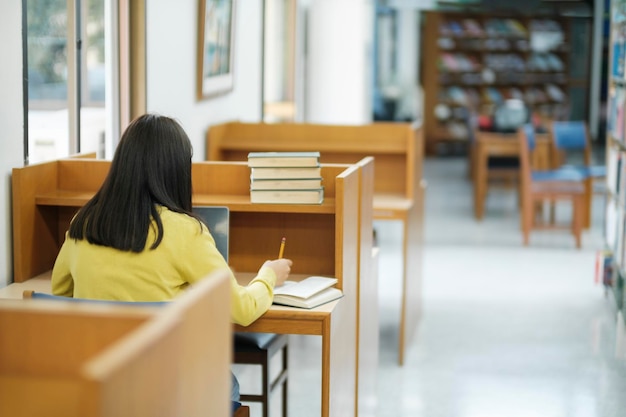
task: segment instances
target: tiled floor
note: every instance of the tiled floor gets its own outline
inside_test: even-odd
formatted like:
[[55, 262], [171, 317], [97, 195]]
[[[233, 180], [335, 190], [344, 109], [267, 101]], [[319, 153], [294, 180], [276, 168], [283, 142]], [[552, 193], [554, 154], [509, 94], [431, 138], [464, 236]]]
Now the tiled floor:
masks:
[[[397, 297], [399, 293], [400, 241], [400, 224], [379, 222], [375, 224], [381, 249], [380, 272], [381, 332], [377, 416], [458, 417], [626, 417], [626, 364], [615, 356], [615, 310], [610, 299], [605, 297], [604, 289], [593, 282], [595, 254], [602, 246], [602, 197], [595, 198], [592, 228], [583, 235], [583, 249], [575, 250], [573, 237], [568, 232], [546, 231], [533, 233], [528, 248], [521, 245], [516, 194], [512, 189], [490, 189], [484, 221], [476, 223], [471, 212], [471, 187], [466, 178], [464, 159], [426, 159], [424, 176], [427, 180], [423, 318], [403, 367], [397, 365]], [[314, 337], [291, 336], [289, 414], [293, 417], [319, 416], [319, 340]]]

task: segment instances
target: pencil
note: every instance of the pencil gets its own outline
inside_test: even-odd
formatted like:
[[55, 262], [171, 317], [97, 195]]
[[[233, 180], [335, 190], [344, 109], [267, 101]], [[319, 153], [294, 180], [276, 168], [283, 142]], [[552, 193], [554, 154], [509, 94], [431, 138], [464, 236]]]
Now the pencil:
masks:
[[278, 258], [280, 258], [279, 259], [283, 257], [286, 240], [286, 239], [284, 236], [281, 241]]

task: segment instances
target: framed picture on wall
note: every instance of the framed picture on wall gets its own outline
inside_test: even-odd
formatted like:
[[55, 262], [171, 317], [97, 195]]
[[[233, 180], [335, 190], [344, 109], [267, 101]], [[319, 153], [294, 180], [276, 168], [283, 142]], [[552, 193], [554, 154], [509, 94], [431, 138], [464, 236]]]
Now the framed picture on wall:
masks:
[[201, 99], [225, 93], [233, 89], [234, 77], [233, 70], [235, 9], [235, 0], [199, 0], [198, 46], [197, 93], [198, 99]]

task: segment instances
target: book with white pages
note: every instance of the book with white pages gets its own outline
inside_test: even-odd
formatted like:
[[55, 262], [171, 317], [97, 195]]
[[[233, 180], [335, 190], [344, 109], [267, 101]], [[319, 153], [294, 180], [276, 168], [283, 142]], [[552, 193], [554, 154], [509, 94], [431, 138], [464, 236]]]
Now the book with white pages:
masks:
[[321, 177], [321, 166], [315, 166], [313, 167], [293, 167], [289, 168], [265, 167], [251, 168], [251, 180], [255, 181], [259, 179], [290, 179], [319, 178]]
[[248, 155], [248, 167], [315, 167], [319, 165], [320, 152], [250, 152]]
[[305, 189], [293, 190], [250, 190], [250, 201], [254, 204], [260, 203], [261, 204], [322, 204], [324, 197], [324, 189], [322, 188], [309, 190]]
[[303, 179], [257, 179], [251, 181], [251, 190], [286, 190], [309, 189], [318, 189], [322, 187], [322, 178], [305, 178]]
[[281, 286], [274, 289], [274, 304], [278, 304], [301, 308], [311, 309], [342, 297], [343, 295], [342, 291], [334, 286], [337, 282], [336, 278], [316, 276], [311, 276], [301, 281], [295, 282], [287, 282]]

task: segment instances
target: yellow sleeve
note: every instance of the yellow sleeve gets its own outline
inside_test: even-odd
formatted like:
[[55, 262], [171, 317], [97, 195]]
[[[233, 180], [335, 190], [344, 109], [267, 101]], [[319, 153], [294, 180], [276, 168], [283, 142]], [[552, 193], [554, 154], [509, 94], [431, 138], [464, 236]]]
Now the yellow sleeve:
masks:
[[272, 303], [273, 299], [273, 290], [276, 280], [275, 272], [270, 268], [266, 267], [262, 267], [256, 277], [246, 286], [239, 285], [233, 275], [231, 282], [231, 314], [233, 322], [240, 325], [247, 326], [251, 324], [268, 310]]
[[68, 236], [66, 232], [66, 238], [56, 259], [52, 270], [51, 283], [52, 294], [62, 296], [73, 297], [74, 287], [73, 279], [70, 272], [69, 263], [69, 254], [70, 248], [69, 246], [74, 244], [74, 242], [68, 239]]
[[186, 257], [191, 260], [185, 264], [186, 273], [188, 277], [188, 282], [192, 283], [219, 269], [229, 268], [231, 278], [231, 319], [234, 323], [247, 326], [256, 320], [268, 310], [273, 300], [273, 290], [276, 280], [275, 272], [270, 268], [262, 267], [255, 278], [246, 286], [239, 285], [228, 265], [217, 249], [213, 238], [207, 229], [203, 227], [202, 233], [197, 235], [199, 239], [191, 239], [186, 246]]

